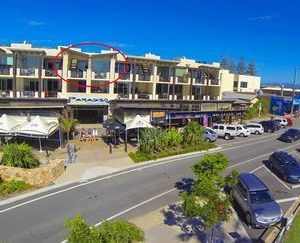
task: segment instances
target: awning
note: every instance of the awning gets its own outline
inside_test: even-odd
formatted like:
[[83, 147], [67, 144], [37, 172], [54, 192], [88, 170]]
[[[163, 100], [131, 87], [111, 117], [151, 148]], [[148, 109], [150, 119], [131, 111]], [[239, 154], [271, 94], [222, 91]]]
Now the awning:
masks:
[[136, 116], [136, 117], [131, 120], [127, 122], [125, 122], [126, 128], [126, 130], [141, 128], [151, 128], [152, 126], [151, 124], [146, 121], [139, 115]]
[[26, 118], [26, 117], [21, 118], [19, 117], [11, 116], [4, 114], [0, 117], [0, 134], [8, 135], [13, 134], [18, 127], [24, 124], [25, 124]]

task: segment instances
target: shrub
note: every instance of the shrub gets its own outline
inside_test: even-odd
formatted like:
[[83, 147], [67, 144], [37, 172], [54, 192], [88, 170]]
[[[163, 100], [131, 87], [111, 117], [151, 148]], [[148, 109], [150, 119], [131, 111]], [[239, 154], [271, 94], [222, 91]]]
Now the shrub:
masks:
[[192, 145], [200, 143], [203, 139], [204, 130], [202, 126], [197, 122], [195, 121], [191, 121], [184, 127], [183, 136], [183, 142], [186, 144]]
[[36, 159], [34, 155], [31, 147], [24, 143], [20, 144], [14, 143], [4, 146], [2, 160], [1, 158], [0, 164], [14, 167], [27, 168], [33, 168], [38, 167], [40, 163], [39, 163], [38, 159]]
[[3, 197], [15, 192], [20, 192], [28, 189], [32, 187], [32, 186], [23, 181], [13, 181], [15, 180], [9, 181], [4, 181], [0, 180], [0, 196]]
[[70, 230], [68, 234], [68, 242], [73, 243], [91, 243], [95, 242], [102, 243], [100, 242], [107, 243], [116, 242], [120, 243], [124, 243], [140, 241], [144, 241], [144, 232], [138, 227], [131, 223], [124, 220], [108, 221], [103, 222], [99, 227], [89, 227], [86, 223], [82, 216], [78, 215], [72, 219], [65, 222], [65, 226], [69, 228]]

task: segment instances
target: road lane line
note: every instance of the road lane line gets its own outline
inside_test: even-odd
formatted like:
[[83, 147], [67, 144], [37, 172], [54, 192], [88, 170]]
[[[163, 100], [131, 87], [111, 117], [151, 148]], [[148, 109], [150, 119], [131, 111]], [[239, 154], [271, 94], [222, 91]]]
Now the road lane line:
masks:
[[265, 168], [275, 179], [276, 177], [277, 182], [278, 181], [285, 187], [289, 190], [292, 188], [288, 186], [279, 178], [278, 177], [277, 175], [276, 175], [265, 166]]
[[[104, 221], [108, 221], [114, 219], [131, 211], [152, 201], [161, 197], [165, 196], [165, 195], [177, 190], [177, 188], [173, 188], [169, 190], [157, 195], [146, 200], [129, 208], [122, 211], [110, 217], [95, 224], [93, 225], [96, 227], [100, 226]], [[65, 243], [68, 241], [66, 240], [62, 241], [59, 243]]]
[[260, 169], [264, 167], [264, 165], [262, 165], [257, 168], [251, 171], [250, 172], [250, 173], [254, 173]]
[[292, 198], [279, 199], [275, 201], [278, 203], [283, 203], [287, 202], [294, 201], [298, 198], [296, 197], [290, 197]]
[[[172, 163], [176, 161], [192, 158], [197, 157], [200, 155], [207, 154], [235, 149], [248, 146], [250, 145], [248, 144], [244, 144], [239, 146], [221, 149], [215, 151], [209, 152], [205, 152], [205, 150], [202, 154], [198, 154], [184, 157], [171, 160], [166, 160], [168, 161], [154, 163], [149, 165], [143, 166], [129, 170], [125, 170], [125, 171], [110, 175], [96, 179], [76, 185], [57, 191], [41, 196], [7, 208], [0, 211], [0, 214], [4, 213], [13, 209], [18, 208], [37, 201], [65, 192], [97, 182], [128, 174], [136, 171], [140, 171], [141, 169], [145, 169], [166, 164]], [[232, 168], [245, 163], [268, 155], [272, 153], [268, 153], [246, 161], [233, 165], [227, 168]], [[274, 139], [266, 139], [268, 140], [264, 140], [256, 142], [250, 144], [251, 145], [268, 141]], [[298, 143], [287, 147], [281, 150], [285, 150], [291, 147], [298, 146], [299, 146], [299, 143]]]
[[300, 184], [296, 185], [293, 185], [290, 187], [294, 189], [295, 188], [300, 188]]

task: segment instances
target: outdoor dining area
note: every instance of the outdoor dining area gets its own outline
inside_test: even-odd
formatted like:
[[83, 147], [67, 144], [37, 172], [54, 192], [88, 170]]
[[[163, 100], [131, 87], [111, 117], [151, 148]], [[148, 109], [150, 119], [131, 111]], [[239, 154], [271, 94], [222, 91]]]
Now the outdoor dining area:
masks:
[[134, 146], [139, 146], [140, 130], [140, 129], [145, 128], [151, 128], [152, 126], [150, 123], [143, 119], [140, 115], [136, 115], [133, 119], [129, 120], [124, 123], [122, 123], [114, 119], [109, 119], [104, 122], [103, 126], [106, 130], [106, 143], [107, 143], [114, 146], [115, 148], [119, 146], [122, 139], [125, 146], [125, 151], [127, 151], [127, 144], [129, 143]]
[[[34, 140], [39, 142], [39, 150], [42, 151], [42, 140], [48, 141], [51, 136], [59, 130], [59, 122], [57, 117], [50, 116], [50, 117], [35, 115], [37, 116], [25, 116], [11, 115], [3, 114], [0, 118], [0, 139], [1, 143], [8, 143], [13, 140], [23, 139]], [[60, 137], [58, 141], [61, 141]]]

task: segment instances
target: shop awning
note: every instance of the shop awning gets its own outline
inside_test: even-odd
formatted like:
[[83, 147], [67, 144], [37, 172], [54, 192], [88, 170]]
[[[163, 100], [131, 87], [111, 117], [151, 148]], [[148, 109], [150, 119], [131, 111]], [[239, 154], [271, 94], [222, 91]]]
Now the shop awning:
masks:
[[125, 122], [126, 128], [126, 130], [141, 128], [151, 128], [152, 126], [149, 122], [145, 121], [140, 115], [137, 115], [136, 117], [131, 120], [127, 122]]
[[0, 117], [0, 134], [4, 135], [8, 135], [13, 134], [18, 127], [25, 123], [26, 118], [25, 117], [23, 118], [24, 119], [13, 116], [11, 116], [4, 114]]

